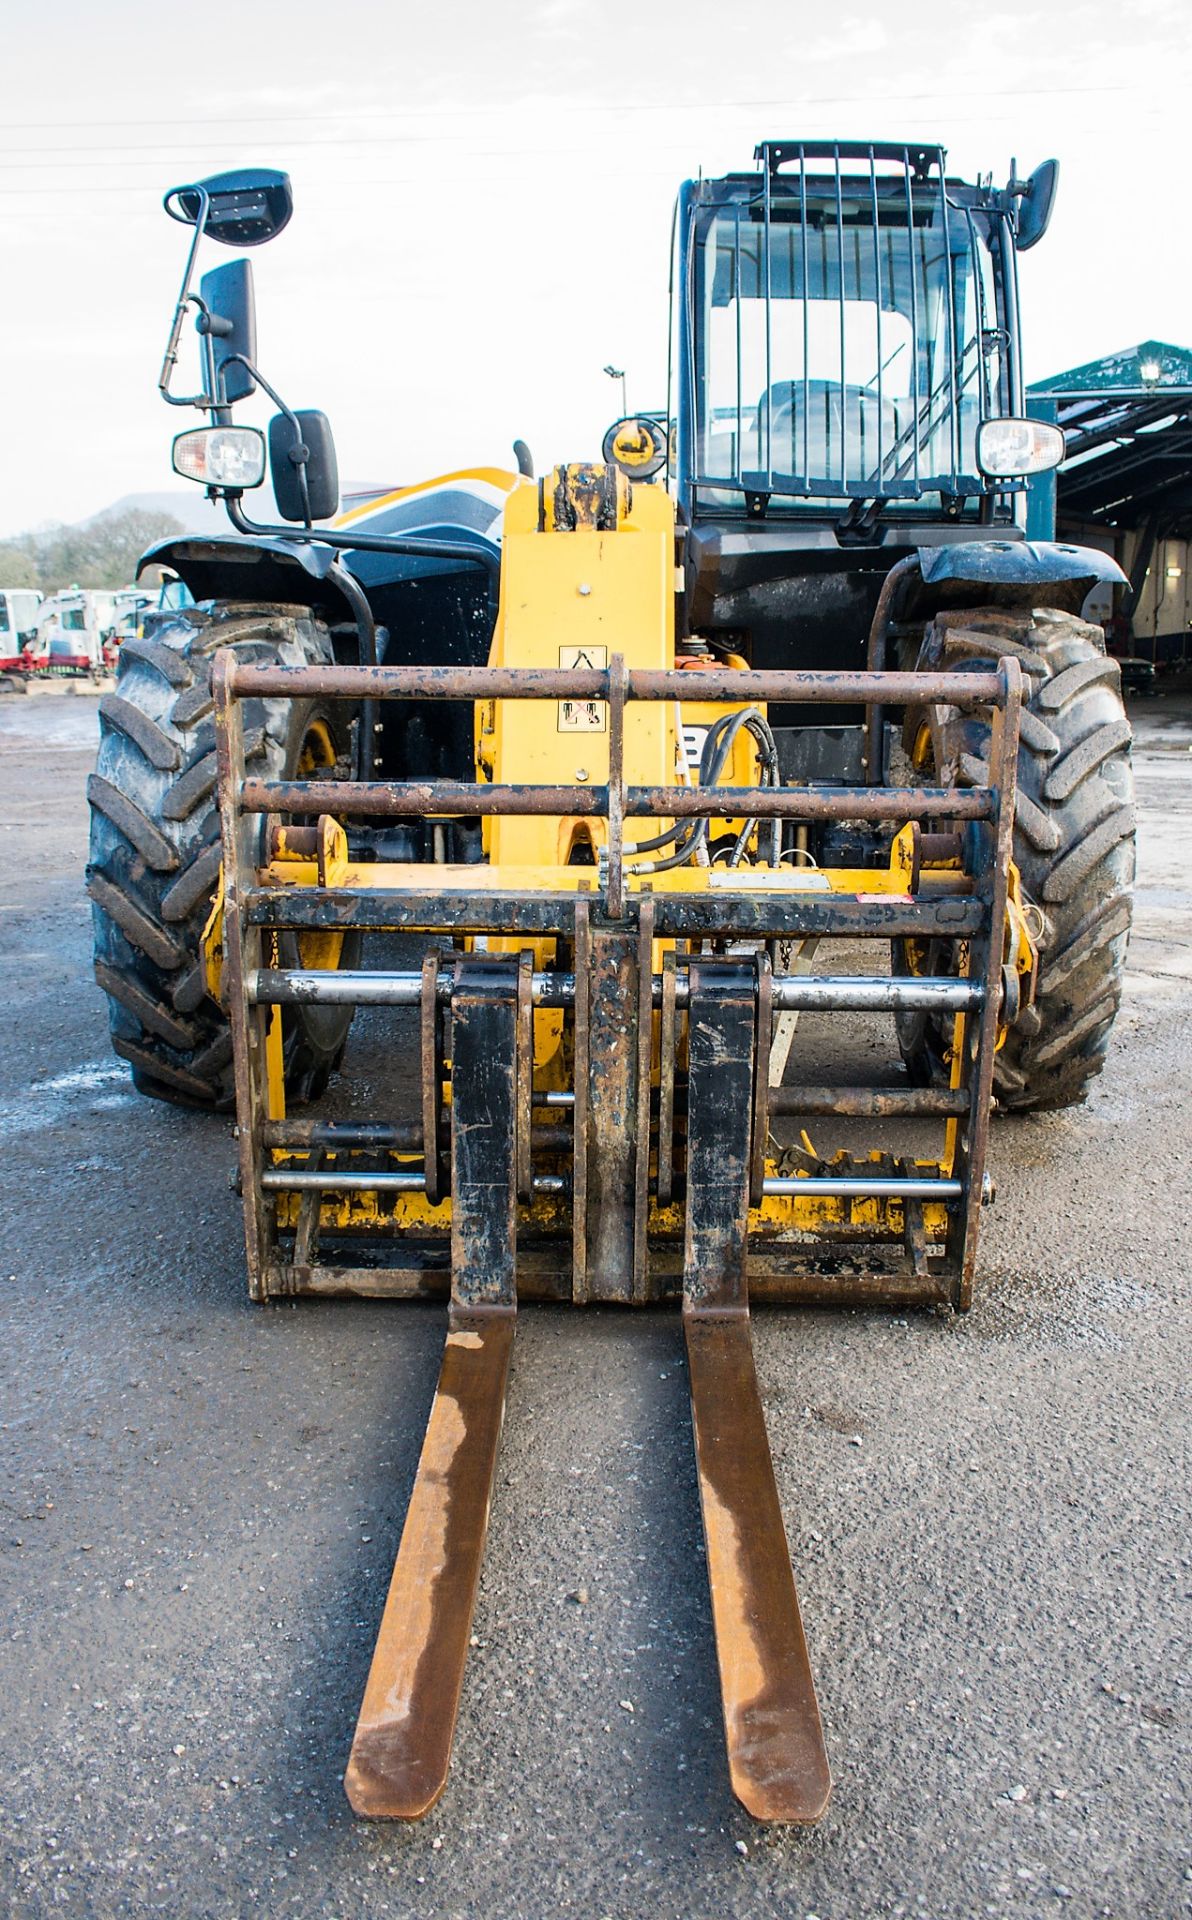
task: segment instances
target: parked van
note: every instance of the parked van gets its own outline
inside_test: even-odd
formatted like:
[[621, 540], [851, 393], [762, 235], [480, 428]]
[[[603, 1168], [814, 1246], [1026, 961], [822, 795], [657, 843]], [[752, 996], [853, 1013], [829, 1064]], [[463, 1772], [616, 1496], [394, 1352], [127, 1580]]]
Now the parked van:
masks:
[[0, 587], [0, 671], [28, 671], [25, 649], [35, 639], [42, 596], [38, 590]]

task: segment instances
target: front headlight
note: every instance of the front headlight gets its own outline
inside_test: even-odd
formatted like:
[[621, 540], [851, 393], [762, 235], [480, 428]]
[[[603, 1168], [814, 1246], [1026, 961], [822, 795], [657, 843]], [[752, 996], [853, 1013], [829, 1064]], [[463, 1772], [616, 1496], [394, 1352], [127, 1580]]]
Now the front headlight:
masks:
[[1006, 418], [984, 422], [978, 429], [976, 452], [978, 468], [989, 477], [1024, 476], [1053, 469], [1063, 461], [1066, 449], [1065, 437], [1061, 429], [1050, 423], [1022, 418]]
[[218, 426], [190, 430], [175, 437], [172, 450], [172, 466], [178, 474], [204, 485], [238, 490], [255, 488], [263, 483], [266, 465], [264, 434], [255, 428], [238, 426]]

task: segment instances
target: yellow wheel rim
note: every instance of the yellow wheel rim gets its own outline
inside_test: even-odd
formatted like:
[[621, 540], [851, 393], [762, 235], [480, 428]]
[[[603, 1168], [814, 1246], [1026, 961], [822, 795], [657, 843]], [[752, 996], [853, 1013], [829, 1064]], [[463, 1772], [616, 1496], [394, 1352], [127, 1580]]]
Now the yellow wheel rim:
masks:
[[[335, 766], [337, 759], [335, 747], [327, 721], [315, 717], [308, 725], [297, 762], [296, 778], [311, 779], [321, 771]], [[342, 932], [307, 931], [298, 935], [297, 940], [300, 966], [304, 969], [337, 970], [341, 961], [344, 937]]]

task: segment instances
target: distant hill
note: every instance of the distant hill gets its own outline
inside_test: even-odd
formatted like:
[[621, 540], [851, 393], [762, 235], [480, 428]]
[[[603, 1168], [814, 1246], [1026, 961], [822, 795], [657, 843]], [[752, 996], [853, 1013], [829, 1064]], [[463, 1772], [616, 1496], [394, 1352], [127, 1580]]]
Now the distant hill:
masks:
[[[115, 514], [133, 510], [167, 514], [179, 521], [187, 532], [232, 534], [223, 504], [210, 502], [198, 487], [184, 489], [165, 489], [127, 494], [99, 512]], [[267, 484], [257, 492], [246, 496], [245, 504], [249, 517], [258, 523], [275, 522], [276, 511], [271, 489]], [[393, 484], [355, 484], [344, 482], [341, 491], [341, 508], [346, 509], [391, 490]]]
[[[187, 532], [208, 533], [228, 530], [228, 525], [223, 507], [209, 501], [198, 487], [132, 492], [73, 521], [47, 521], [0, 536], [0, 545], [33, 540], [51, 531], [80, 532], [90, 528], [99, 521], [133, 512], [169, 517], [180, 524]], [[272, 514], [273, 502], [270, 492], [262, 505], [267, 514]]]
[[[77, 521], [29, 529], [0, 538], [0, 571], [16, 549], [36, 550], [51, 542], [78, 536], [84, 539], [97, 524], [132, 514], [166, 517], [179, 524], [185, 533], [236, 538], [222, 503], [209, 501], [198, 487], [131, 492]], [[278, 516], [270, 485], [248, 496], [246, 505], [249, 517], [261, 524], [276, 523]], [[345, 484], [341, 494], [342, 509], [358, 507], [392, 489], [384, 484]], [[6, 585], [38, 584], [36, 574], [18, 577], [9, 565], [6, 570], [14, 575]]]
[[86, 524], [104, 514], [118, 514], [131, 511], [139, 511], [168, 515], [180, 522], [186, 531], [196, 533], [212, 533], [230, 531], [225, 511], [222, 505], [209, 501], [198, 487], [129, 493], [78, 524]]

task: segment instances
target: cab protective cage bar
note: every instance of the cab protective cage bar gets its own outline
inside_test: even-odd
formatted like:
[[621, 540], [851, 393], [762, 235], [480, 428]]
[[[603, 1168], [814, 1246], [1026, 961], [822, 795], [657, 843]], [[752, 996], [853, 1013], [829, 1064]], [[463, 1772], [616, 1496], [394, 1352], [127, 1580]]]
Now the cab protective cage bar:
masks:
[[[984, 343], [995, 331], [1007, 350], [1006, 397], [1010, 411], [1017, 411], [1016, 293], [1012, 256], [1002, 269], [1009, 326], [1005, 329], [985, 309], [986, 291], [978, 260], [973, 207], [1010, 219], [1014, 195], [989, 188], [950, 190], [943, 147], [902, 143], [823, 141], [764, 141], [754, 150], [761, 167], [765, 377], [758, 423], [760, 468], [743, 470], [738, 450], [732, 474], [714, 474], [695, 463], [686, 484], [698, 489], [742, 491], [750, 514], [761, 514], [771, 494], [862, 502], [915, 500], [938, 488], [951, 497], [990, 496], [1012, 490], [1014, 483], [962, 469], [960, 399], [973, 378], [978, 382], [980, 422], [992, 416]], [[831, 473], [813, 472], [811, 449], [812, 381], [810, 370], [809, 188], [830, 202], [835, 240], [833, 265], [838, 281], [841, 418], [838, 462]], [[798, 196], [798, 270], [802, 289], [802, 373], [790, 383], [800, 390], [800, 439], [802, 459], [796, 470], [785, 472], [776, 467], [771, 316], [775, 197]], [[868, 201], [870, 262], [860, 261], [860, 226], [847, 231], [856, 273], [873, 272], [876, 337], [875, 414], [877, 450], [871, 459], [857, 440], [866, 472], [849, 468], [845, 284], [847, 280], [845, 195]], [[882, 285], [894, 282], [895, 236], [904, 235], [911, 341], [910, 424], [886, 438]], [[920, 365], [920, 317], [929, 304], [928, 262], [916, 259], [916, 233], [928, 188], [940, 223], [947, 359], [942, 378], [927, 390]], [[953, 232], [963, 222], [972, 266], [976, 322], [969, 345], [976, 348], [974, 365], [958, 346]], [[740, 305], [743, 217], [751, 203], [733, 197], [719, 208], [734, 221], [733, 294]], [[701, 441], [708, 431], [707, 341], [702, 341], [703, 368], [691, 370]], [[946, 425], [947, 465], [942, 472], [923, 473], [922, 452]], [[743, 445], [742, 340], [739, 314], [736, 329], [736, 447]], [[709, 272], [703, 240], [688, 255], [689, 273]], [[844, 174], [844, 162], [858, 163], [860, 171]]]

